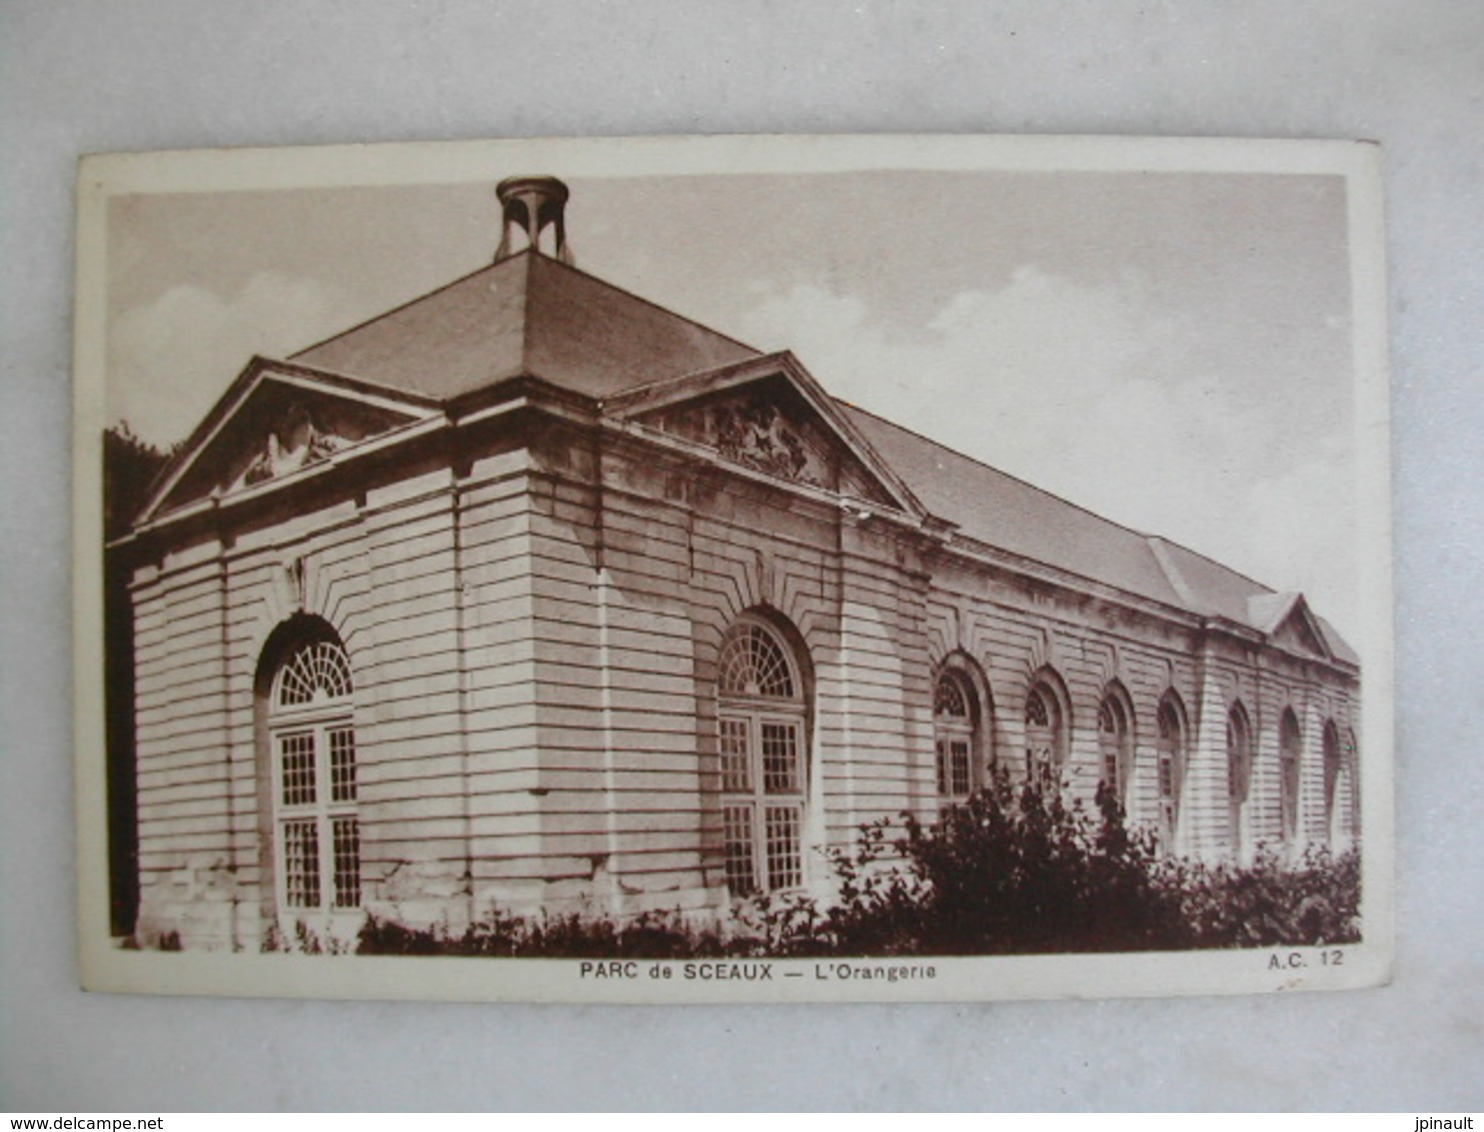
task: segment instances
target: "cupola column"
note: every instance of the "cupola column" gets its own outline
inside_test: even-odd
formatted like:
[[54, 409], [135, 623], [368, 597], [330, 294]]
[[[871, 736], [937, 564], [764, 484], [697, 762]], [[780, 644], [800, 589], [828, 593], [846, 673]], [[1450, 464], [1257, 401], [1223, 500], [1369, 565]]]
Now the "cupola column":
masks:
[[[529, 249], [553, 257], [564, 263], [572, 263], [572, 258], [566, 242], [564, 213], [570, 190], [560, 179], [548, 176], [507, 177], [495, 188], [502, 207], [502, 230], [500, 243], [494, 258], [496, 262]], [[551, 234], [545, 247], [542, 243], [543, 235], [549, 228]]]

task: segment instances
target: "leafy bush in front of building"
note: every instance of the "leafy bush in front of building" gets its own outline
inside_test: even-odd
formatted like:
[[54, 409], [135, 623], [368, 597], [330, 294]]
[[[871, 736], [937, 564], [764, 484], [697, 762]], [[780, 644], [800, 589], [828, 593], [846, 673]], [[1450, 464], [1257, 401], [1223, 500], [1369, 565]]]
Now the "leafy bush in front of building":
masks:
[[1247, 867], [1187, 865], [1179, 869], [1178, 886], [1183, 898], [1183, 910], [1198, 947], [1255, 947], [1273, 945], [1320, 945], [1354, 943], [1360, 941], [1360, 859], [1355, 849], [1339, 854], [1311, 848], [1294, 864], [1285, 863], [1278, 855], [1261, 848], [1254, 863]]
[[[854, 852], [835, 854], [841, 900], [822, 917], [819, 930], [832, 954], [914, 954], [959, 955], [1118, 952], [1347, 943], [1360, 939], [1360, 871], [1358, 854], [1311, 850], [1295, 863], [1262, 849], [1251, 866], [1213, 865], [1164, 857], [1147, 831], [1128, 828], [1121, 806], [1109, 792], [1099, 789], [1092, 811], [1072, 801], [1051, 781], [1015, 784], [1000, 772], [983, 789], [927, 826], [906, 815], [894, 840], [882, 822], [868, 828]], [[892, 851], [899, 858], [895, 867], [879, 867]]]
[[[907, 815], [894, 842], [878, 822], [854, 853], [836, 856], [842, 899], [825, 917], [824, 930], [833, 936], [838, 953], [962, 955], [1134, 951], [1192, 946], [1193, 936], [1182, 909], [1182, 896], [1147, 836], [1128, 830], [1115, 798], [1099, 790], [1095, 815], [1048, 782], [1016, 783], [999, 771], [984, 788], [928, 826]], [[878, 868], [889, 847], [901, 858], [895, 868]]]
[[679, 913], [645, 913], [631, 920], [574, 913], [526, 917], [495, 908], [458, 934], [440, 926], [412, 928], [383, 917], [369, 916], [359, 933], [357, 951], [362, 954], [433, 955], [544, 958], [683, 958], [732, 954], [722, 934], [687, 923]]
[[300, 920], [293, 923], [291, 934], [286, 934], [276, 922], [270, 922], [264, 930], [260, 947], [262, 952], [310, 955], [335, 955], [352, 953], [355, 949], [348, 941], [329, 934], [323, 934]]
[[867, 824], [852, 847], [831, 851], [837, 896], [827, 903], [799, 894], [763, 895], [739, 905], [725, 928], [701, 926], [677, 913], [647, 913], [629, 921], [577, 913], [527, 918], [496, 909], [458, 935], [437, 928], [415, 929], [373, 916], [359, 934], [362, 953], [592, 958], [636, 958], [966, 955], [1118, 952], [1348, 943], [1359, 940], [1359, 854], [1314, 850], [1292, 864], [1265, 850], [1250, 867], [1215, 866], [1163, 857], [1148, 832], [1129, 828], [1117, 799], [1100, 788], [1092, 808], [1068, 799], [1053, 781], [1018, 783], [998, 771], [985, 787], [929, 824], [910, 816]]

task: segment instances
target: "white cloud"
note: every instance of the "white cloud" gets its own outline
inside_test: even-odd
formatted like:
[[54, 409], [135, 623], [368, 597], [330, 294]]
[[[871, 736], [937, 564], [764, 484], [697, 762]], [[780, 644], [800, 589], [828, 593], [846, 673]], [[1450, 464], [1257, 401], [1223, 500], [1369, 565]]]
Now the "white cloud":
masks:
[[1223, 371], [1188, 372], [1193, 358], [1214, 364], [1194, 322], [1161, 313], [1140, 276], [1131, 273], [1112, 286], [1086, 286], [1032, 267], [1020, 267], [1001, 290], [958, 293], [914, 336], [888, 333], [859, 298], [808, 284], [761, 296], [744, 318], [743, 337], [767, 348], [791, 348], [833, 393], [1128, 526], [1170, 537], [1279, 589], [1303, 588], [1323, 613], [1344, 626], [1353, 613], [1353, 536], [1347, 440], [1340, 433], [1295, 445], [1284, 407], [1237, 396], [1244, 359], [1233, 359]]
[[182, 439], [200, 420], [254, 353], [281, 357], [354, 323], [357, 317], [344, 293], [317, 281], [276, 272], [253, 274], [237, 293], [226, 298], [196, 285], [178, 285], [161, 294], [154, 302], [122, 312], [109, 324], [109, 419], [128, 421], [136, 433], [155, 444], [167, 445]]

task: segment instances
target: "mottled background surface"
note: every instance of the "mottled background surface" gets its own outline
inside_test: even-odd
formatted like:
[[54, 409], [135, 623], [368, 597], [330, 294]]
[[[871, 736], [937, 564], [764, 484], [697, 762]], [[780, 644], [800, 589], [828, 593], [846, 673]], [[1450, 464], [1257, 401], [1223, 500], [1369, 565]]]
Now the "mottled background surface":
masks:
[[[0, 711], [4, 756], [0, 769], [0, 1107], [18, 1109], [677, 1107], [1220, 1107], [1453, 1109], [1484, 1106], [1478, 1066], [1484, 1058], [1484, 857], [1480, 666], [1484, 386], [1484, 234], [1479, 120], [1484, 120], [1484, 10], [1457, 3], [1045, 4], [627, 4], [619, 21], [607, 3], [435, 3], [371, 8], [346, 2], [54, 4], [18, 0], [0, 9], [0, 303], [4, 310], [0, 429]], [[558, 1008], [140, 999], [83, 994], [75, 990], [67, 509], [73, 161], [85, 151], [511, 136], [701, 132], [880, 132], [884, 131], [1234, 135], [1374, 138], [1387, 150], [1398, 550], [1397, 980], [1388, 990], [1321, 996], [934, 1007], [683, 1009]], [[765, 346], [788, 343], [817, 365], [792, 312], [806, 302], [820, 320], [860, 318], [829, 279], [777, 277], [777, 295], [755, 294], [745, 327], [675, 304]], [[1098, 281], [1069, 258], [1051, 275], [1005, 279], [995, 293], [1048, 303]], [[926, 323], [952, 315], [952, 287], [900, 315]], [[609, 231], [593, 250], [628, 242]]]

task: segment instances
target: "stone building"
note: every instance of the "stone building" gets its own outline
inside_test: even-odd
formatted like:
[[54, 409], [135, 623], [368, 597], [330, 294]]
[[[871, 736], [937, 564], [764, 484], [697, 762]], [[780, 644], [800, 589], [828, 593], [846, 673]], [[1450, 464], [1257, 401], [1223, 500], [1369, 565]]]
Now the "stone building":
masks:
[[1182, 546], [1117, 525], [831, 396], [790, 353], [764, 354], [577, 270], [566, 253], [561, 182], [527, 177], [501, 183], [504, 233], [492, 265], [283, 361], [254, 357], [161, 475], [131, 533], [113, 548], [131, 564], [139, 938], [177, 934], [186, 947], [255, 949], [276, 929], [351, 937], [367, 912], [455, 930], [497, 906], [627, 915], [654, 908], [718, 913], [741, 895], [827, 886], [823, 847], [848, 843], [862, 823], [908, 811], [926, 819], [970, 794], [997, 761], [1022, 774], [1043, 767], [1085, 799], [1105, 780], [1170, 852], [1216, 859], [1351, 843], [1357, 833], [1358, 658], [1298, 593], [1278, 593]]

